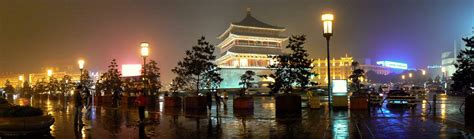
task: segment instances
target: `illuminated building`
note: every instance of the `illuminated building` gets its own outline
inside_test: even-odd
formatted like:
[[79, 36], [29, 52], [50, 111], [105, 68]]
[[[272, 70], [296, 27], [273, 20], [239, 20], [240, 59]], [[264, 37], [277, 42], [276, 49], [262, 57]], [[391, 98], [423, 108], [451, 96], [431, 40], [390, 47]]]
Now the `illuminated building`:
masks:
[[[288, 39], [287, 37], [280, 36], [280, 33], [284, 32], [285, 28], [267, 24], [258, 20], [251, 15], [250, 10], [247, 10], [247, 14], [243, 21], [231, 23], [227, 30], [217, 38], [223, 41], [217, 46], [220, 50], [220, 56], [215, 62], [221, 69], [221, 76], [224, 80], [221, 84], [221, 88], [238, 88], [242, 87], [239, 85], [240, 77], [245, 71], [250, 70], [254, 71], [258, 75], [266, 75], [271, 73], [271, 70], [267, 69], [268, 66], [274, 63], [271, 57], [272, 56], [283, 54], [282, 51], [282, 43]], [[255, 87], [267, 86], [271, 79], [262, 79], [258, 77], [255, 77]]]
[[23, 74], [11, 74], [7, 75], [0, 75], [0, 88], [4, 88], [6, 84], [7, 79], [13, 87], [16, 88], [19, 86], [23, 86], [22, 85], [25, 80], [25, 75]]
[[[29, 81], [30, 85], [34, 85], [38, 82], [42, 81], [49, 82], [49, 79], [47, 71], [50, 70], [52, 71], [51, 76], [52, 77], [56, 78], [58, 80], [62, 80], [62, 78], [66, 75], [70, 76], [72, 81], [75, 82], [79, 82], [80, 78], [80, 76], [79, 69], [75, 66], [64, 66], [60, 67], [47, 67], [41, 68], [40, 72], [24, 74], [4, 74], [0, 75], [0, 88], [3, 88], [6, 82], [6, 80], [9, 80], [11, 84], [15, 87], [17, 87], [23, 83], [25, 81]], [[93, 72], [89, 71], [89, 75], [92, 80], [95, 81], [99, 78], [100, 75], [99, 72]], [[20, 76], [22, 76], [22, 80], [20, 80]]]
[[[334, 79], [348, 79], [348, 78], [352, 73], [352, 69], [351, 65], [353, 61], [353, 58], [346, 55], [345, 57], [341, 57], [340, 59], [335, 59], [334, 57], [331, 61], [331, 78]], [[327, 66], [328, 60], [326, 59], [315, 59], [313, 62], [313, 72], [317, 73], [319, 75], [317, 76], [312, 78], [312, 80], [317, 82], [320, 85], [327, 85]]]
[[467, 44], [460, 38], [467, 38], [474, 37], [474, 26], [473, 28], [473, 33], [468, 35], [464, 35], [464, 36], [459, 38], [454, 41], [454, 46], [452, 50], [443, 52], [441, 55], [441, 67], [445, 69], [445, 73], [439, 73], [442, 74], [444, 76], [451, 77], [454, 72], [455, 74], [456, 68], [454, 65], [456, 62], [457, 56], [459, 55], [460, 51], [465, 49], [468, 47], [464, 46]]

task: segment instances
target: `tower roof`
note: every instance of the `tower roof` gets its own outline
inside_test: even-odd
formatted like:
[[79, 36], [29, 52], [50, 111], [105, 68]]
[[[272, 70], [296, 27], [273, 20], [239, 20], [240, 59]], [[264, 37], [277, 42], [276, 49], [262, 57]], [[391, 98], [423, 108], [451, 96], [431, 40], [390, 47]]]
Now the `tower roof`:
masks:
[[254, 17], [251, 14], [250, 10], [248, 8], [247, 10], [247, 14], [245, 18], [239, 22], [234, 22], [231, 24], [236, 25], [242, 26], [257, 27], [263, 28], [280, 29], [285, 29], [282, 27], [274, 26], [263, 22], [258, 20]]

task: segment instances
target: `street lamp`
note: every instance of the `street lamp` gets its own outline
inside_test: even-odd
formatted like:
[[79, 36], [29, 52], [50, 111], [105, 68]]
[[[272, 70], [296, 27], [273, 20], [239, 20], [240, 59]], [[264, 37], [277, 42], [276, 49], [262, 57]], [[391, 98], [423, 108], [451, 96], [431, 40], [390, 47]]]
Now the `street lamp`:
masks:
[[[140, 44], [141, 48], [141, 55], [143, 58], [143, 67], [142, 65], [143, 71], [143, 75], [144, 89], [148, 89], [145, 87], [147, 87], [146, 80], [146, 58], [149, 54], [149, 43], [145, 42], [143, 42]], [[146, 94], [145, 91], [144, 94]]]
[[48, 69], [47, 72], [48, 79], [51, 79], [51, 77], [53, 73], [52, 69]]
[[77, 61], [79, 62], [78, 63], [80, 71], [80, 83], [82, 83], [82, 78], [83, 72], [85, 61], [81, 59]]
[[424, 70], [420, 70], [422, 71], [422, 75], [426, 75], [426, 71]]
[[403, 75], [401, 76], [404, 81], [405, 79], [405, 75]]
[[323, 35], [326, 39], [327, 43], [327, 64], [328, 82], [328, 103], [330, 108], [331, 106], [331, 97], [332, 93], [331, 88], [331, 79], [330, 64], [330, 51], [329, 46], [330, 38], [333, 34], [333, 31], [332, 22], [334, 19], [334, 15], [332, 14], [323, 14], [321, 17], [321, 18], [323, 22]]
[[18, 77], [19, 81], [19, 86], [23, 86], [22, 85], [24, 79], [24, 76], [23, 75], [19, 75], [19, 79]]
[[23, 81], [24, 80], [24, 76], [23, 75], [19, 75], [19, 81]]
[[413, 74], [412, 76], [412, 73], [409, 73], [409, 78], [412, 78]]

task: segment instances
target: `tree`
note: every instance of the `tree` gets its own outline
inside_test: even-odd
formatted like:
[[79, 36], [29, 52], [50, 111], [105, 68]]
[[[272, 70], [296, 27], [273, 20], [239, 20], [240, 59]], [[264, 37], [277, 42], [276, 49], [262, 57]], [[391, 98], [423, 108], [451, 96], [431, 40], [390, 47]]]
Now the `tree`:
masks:
[[48, 87], [47, 88], [48, 84], [49, 83], [45, 82], [45, 79], [43, 79], [39, 81], [36, 81], [36, 83], [33, 87], [34, 92], [37, 93], [42, 93], [46, 92]]
[[117, 63], [115, 59], [113, 59], [111, 63], [108, 67], [109, 68], [107, 72], [102, 74], [100, 78], [100, 80], [98, 84], [99, 88], [105, 92], [107, 94], [112, 94], [113, 102], [114, 103], [113, 106], [117, 106], [117, 105], [121, 91], [122, 91], [121, 87], [122, 85], [121, 76], [122, 76], [118, 69], [118, 67]]
[[[162, 87], [160, 79], [160, 74], [159, 70], [160, 70], [157, 65], [157, 62], [151, 59], [149, 63], [145, 65], [146, 73], [144, 74], [147, 82], [147, 86], [150, 90], [152, 94], [158, 93], [159, 89]], [[142, 72], [144, 72], [143, 70]]]
[[33, 90], [30, 85], [28, 81], [24, 81], [23, 83], [23, 87], [21, 88], [21, 92], [27, 94], [31, 93]]
[[455, 82], [451, 85], [452, 90], [455, 91], [467, 93], [466, 89], [469, 91], [470, 87], [474, 86], [474, 37], [470, 37], [472, 38], [463, 38], [462, 40], [466, 42], [466, 49], [460, 51], [459, 55], [457, 57], [457, 63], [455, 63], [456, 71], [453, 75], [451, 79]]
[[360, 78], [366, 77], [365, 76], [365, 71], [362, 69], [358, 68], [359, 64], [357, 61], [355, 61], [351, 63], [352, 69], [353, 70], [352, 75], [349, 76], [349, 77], [351, 80], [352, 81], [351, 86], [353, 90], [353, 91], [358, 92], [360, 90], [361, 86], [361, 82]]
[[60, 85], [60, 92], [64, 95], [65, 95], [70, 91], [74, 89], [74, 82], [73, 84], [71, 76], [67, 75], [65, 75], [59, 83]]
[[15, 90], [13, 86], [12, 86], [10, 81], [8, 80], [6, 80], [4, 91], [5, 93], [12, 94], [16, 91], [13, 90]]
[[[194, 82], [197, 95], [201, 89], [203, 84], [206, 87], [218, 86], [218, 82], [224, 80], [220, 77], [219, 70], [220, 70], [214, 62], [217, 57], [213, 55], [215, 50], [215, 46], [206, 41], [204, 35], [198, 40], [198, 44], [192, 47], [192, 50], [186, 50], [186, 56], [183, 60], [178, 62], [178, 66], [171, 71], [177, 75], [177, 84], [181, 84]], [[185, 87], [184, 85], [179, 87]]]
[[241, 75], [239, 85], [242, 85], [243, 89], [246, 90], [253, 84], [250, 82], [256, 80], [252, 77], [255, 76], [255, 72], [253, 71], [248, 70], [243, 74]]
[[89, 73], [90, 72], [86, 69], [84, 69], [82, 74], [81, 75], [80, 79], [81, 83], [82, 86], [86, 88], [91, 88], [93, 85], [93, 81], [90, 76]]
[[57, 93], [57, 91], [60, 91], [60, 84], [58, 80], [52, 76], [50, 78], [49, 76], [49, 81], [47, 85], [47, 88], [50, 93], [53, 94]]
[[[311, 67], [312, 60], [308, 59], [308, 55], [307, 51], [303, 47], [303, 43], [304, 45], [306, 39], [304, 35], [294, 35], [289, 38], [289, 44], [285, 47], [293, 52], [289, 53], [291, 54], [274, 56], [272, 58], [277, 62], [267, 68], [274, 70], [274, 73], [267, 75], [275, 80], [274, 84], [269, 85], [273, 94], [277, 92], [282, 91], [287, 94], [292, 91], [293, 87], [293, 83], [305, 90], [308, 85], [316, 83], [310, 81], [309, 79], [316, 74], [312, 72], [312, 65]], [[268, 76], [264, 76], [265, 78]]]

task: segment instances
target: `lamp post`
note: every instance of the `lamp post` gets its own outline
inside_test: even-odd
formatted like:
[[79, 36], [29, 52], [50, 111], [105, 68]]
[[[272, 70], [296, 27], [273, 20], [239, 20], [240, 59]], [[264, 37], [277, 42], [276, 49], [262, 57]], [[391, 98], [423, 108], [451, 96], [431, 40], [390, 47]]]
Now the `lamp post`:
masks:
[[334, 15], [332, 14], [323, 14], [321, 18], [323, 22], [323, 35], [326, 39], [327, 43], [327, 68], [328, 86], [328, 104], [330, 109], [331, 107], [331, 98], [332, 94], [331, 87], [331, 78], [330, 65], [331, 67], [330, 60], [330, 52], [329, 45], [330, 39], [333, 34], [332, 26], [332, 22], [334, 19]]
[[77, 61], [79, 62], [78, 63], [80, 71], [80, 80], [79, 80], [82, 85], [82, 80], [83, 70], [85, 62], [85, 61], [81, 59]]
[[143, 58], [143, 67], [142, 65], [143, 71], [143, 79], [145, 92], [143, 93], [146, 95], [148, 90], [146, 90], [147, 88], [146, 71], [146, 59], [149, 54], [149, 44], [147, 42], [143, 42], [140, 44], [141, 48], [141, 55]]
[[48, 69], [47, 72], [48, 79], [50, 79], [53, 73], [54, 72], [50, 69]]
[[19, 75], [19, 86], [23, 86], [22, 85], [24, 79], [24, 76], [23, 75]]

